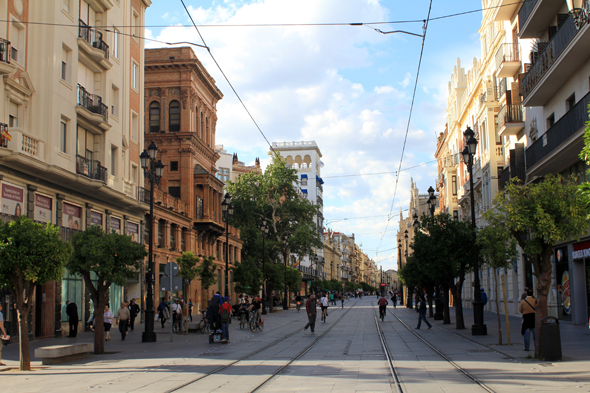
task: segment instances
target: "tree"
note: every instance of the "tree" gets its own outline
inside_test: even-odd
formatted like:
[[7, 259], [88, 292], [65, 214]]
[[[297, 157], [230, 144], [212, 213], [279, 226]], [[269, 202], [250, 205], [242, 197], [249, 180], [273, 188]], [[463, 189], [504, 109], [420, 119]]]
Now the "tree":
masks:
[[240, 293], [257, 294], [262, 284], [262, 273], [255, 260], [252, 256], [242, 259], [242, 263], [236, 263], [232, 270], [232, 277], [234, 284], [235, 292]]
[[[271, 163], [267, 167], [264, 173], [248, 173], [243, 175], [235, 182], [229, 182], [227, 188], [232, 197], [232, 204], [234, 208], [234, 214], [232, 218], [232, 224], [241, 230], [241, 237], [244, 242], [242, 250], [242, 260], [252, 257], [256, 261], [260, 261], [258, 266], [262, 269], [262, 234], [260, 230], [261, 219], [265, 218], [270, 229], [268, 236], [265, 242], [265, 260], [264, 279], [267, 283], [268, 288], [266, 292], [269, 298], [273, 288], [279, 288], [284, 280], [284, 274], [276, 274], [271, 265], [283, 258], [289, 259], [289, 254], [295, 252], [301, 255], [310, 255], [314, 253], [312, 249], [322, 247], [315, 219], [319, 211], [319, 206], [315, 205], [299, 194], [297, 171], [289, 168], [278, 153], [273, 155]], [[286, 248], [282, 240], [286, 234], [289, 238]]]
[[423, 270], [435, 285], [442, 287], [445, 298], [444, 304], [443, 323], [448, 324], [450, 321], [448, 291], [452, 292], [456, 309], [456, 329], [465, 329], [462, 307], [462, 292], [465, 275], [473, 269], [472, 249], [473, 245], [472, 238], [472, 229], [469, 223], [453, 219], [451, 215], [442, 213], [433, 216], [423, 215], [414, 236], [411, 246], [413, 250], [412, 256], [416, 258]]
[[50, 224], [42, 225], [22, 216], [13, 221], [0, 222], [0, 287], [6, 287], [16, 299], [15, 305], [17, 310], [18, 322], [20, 371], [30, 371], [30, 357], [28, 327], [28, 319], [35, 297], [35, 286], [62, 279], [63, 273], [63, 268], [71, 253], [71, 245], [60, 240], [58, 227]]
[[[197, 275], [197, 263], [200, 259], [191, 251], [186, 251], [181, 256], [176, 259], [179, 269], [179, 276], [183, 278], [183, 291], [186, 304], [186, 307], [188, 307], [188, 294], [187, 287], [189, 282], [195, 279]], [[186, 332], [188, 335], [188, 322], [186, 325]]]
[[[144, 245], [134, 242], [131, 237], [114, 232], [106, 233], [100, 226], [92, 225], [83, 232], [77, 233], [72, 238], [73, 253], [66, 266], [70, 273], [80, 275], [84, 281], [94, 305], [95, 325], [96, 330], [95, 337], [95, 354], [104, 354], [104, 309], [108, 302], [108, 290], [113, 283], [122, 286], [130, 279], [136, 277], [140, 270], [147, 252]], [[120, 305], [110, 305], [114, 309]]]
[[[287, 267], [286, 284], [288, 288], [289, 292], [297, 292], [299, 291], [301, 287], [302, 279], [301, 272], [297, 269], [291, 267]], [[285, 296], [287, 295], [286, 293]]]
[[477, 242], [480, 255], [493, 270], [494, 274], [494, 293], [497, 315], [499, 339], [498, 345], [502, 345], [502, 334], [498, 294], [498, 278], [497, 269], [510, 268], [514, 259], [518, 256], [515, 239], [511, 237], [509, 230], [505, 227], [496, 223], [491, 223], [478, 231]]
[[547, 315], [547, 299], [551, 286], [551, 276], [552, 270], [551, 257], [553, 253], [553, 247], [557, 244], [582, 235], [588, 230], [587, 218], [590, 211], [590, 207], [578, 190], [578, 186], [572, 180], [565, 180], [559, 175], [549, 175], [539, 182], [521, 185], [517, 178], [512, 180], [503, 191], [496, 195], [492, 207], [484, 216], [488, 221], [497, 225], [501, 225], [508, 229], [521, 248], [524, 254], [524, 262], [533, 266], [533, 273], [537, 280], [536, 325], [536, 333], [535, 358], [542, 358], [541, 320]]
[[197, 266], [196, 270], [196, 274], [199, 278], [201, 283], [201, 288], [203, 293], [202, 300], [203, 310], [207, 307], [208, 303], [207, 290], [213, 285], [217, 282], [217, 275], [216, 271], [217, 269], [214, 263], [214, 256], [209, 256], [207, 257], [202, 257], [200, 265]]

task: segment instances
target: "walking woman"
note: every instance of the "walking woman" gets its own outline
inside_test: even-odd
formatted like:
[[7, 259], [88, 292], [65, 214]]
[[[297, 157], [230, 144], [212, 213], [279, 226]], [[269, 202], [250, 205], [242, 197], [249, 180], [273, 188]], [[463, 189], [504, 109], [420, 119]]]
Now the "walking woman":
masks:
[[105, 337], [105, 341], [109, 341], [111, 339], [110, 332], [113, 320], [113, 314], [108, 305], [105, 306], [104, 315], [104, 325]]
[[162, 297], [162, 301], [158, 307], [159, 315], [159, 320], [160, 318], [162, 329], [163, 327], [164, 329], [166, 320], [169, 319], [169, 307], [166, 302], [164, 297]]

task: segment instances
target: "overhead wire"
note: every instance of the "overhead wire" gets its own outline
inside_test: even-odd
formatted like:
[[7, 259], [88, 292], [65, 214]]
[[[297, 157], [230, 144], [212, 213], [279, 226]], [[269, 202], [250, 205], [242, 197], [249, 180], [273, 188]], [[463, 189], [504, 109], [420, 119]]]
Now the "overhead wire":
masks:
[[[422, 38], [422, 42], [420, 54], [414, 86], [408, 119], [407, 126], [402, 149], [398, 171], [400, 171], [404, 156], [412, 115], [416, 94], [419, 77], [422, 61], [424, 50], [425, 42], [432, 6], [432, 0], [430, 2], [427, 17], [424, 21], [424, 28], [423, 26], [424, 33]], [[391, 204], [390, 211], [390, 215], [393, 210], [394, 205], [400, 176], [398, 172], [396, 179], [394, 190], [394, 193]], [[379, 245], [377, 251], [377, 256], [380, 247], [383, 240], [384, 234], [380, 240]], [[385, 230], [387, 230], [389, 223], [391, 219], [388, 219]]]

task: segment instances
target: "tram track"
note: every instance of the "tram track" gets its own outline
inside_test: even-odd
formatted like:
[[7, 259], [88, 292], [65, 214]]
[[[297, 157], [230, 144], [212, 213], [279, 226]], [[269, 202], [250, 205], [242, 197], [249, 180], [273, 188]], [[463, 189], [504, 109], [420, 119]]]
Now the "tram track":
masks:
[[[297, 329], [274, 341], [227, 364], [223, 365], [196, 378], [165, 391], [164, 393], [171, 393], [176, 392], [204, 379], [215, 375], [231, 367], [237, 366], [240, 363], [248, 360], [252, 357], [263, 352], [301, 332], [301, 327], [298, 327]], [[313, 342], [306, 346], [293, 357], [285, 364], [281, 366], [261, 383], [249, 392], [261, 391], [264, 387], [284, 370], [307, 353], [310, 350], [334, 327], [341, 321], [344, 317], [358, 302], [355, 302], [327, 329], [315, 338]]]
[[[411, 333], [434, 352], [451, 365], [462, 374], [485, 391], [489, 393], [496, 393], [496, 392], [476, 377], [463, 368], [426, 340], [422, 336], [416, 332], [391, 310], [388, 311]], [[381, 339], [382, 347], [389, 364], [391, 372], [395, 382], [396, 388], [398, 393], [403, 393], [404, 391], [395, 367], [394, 360], [390, 353], [386, 338], [383, 330], [379, 324], [376, 307], [373, 307], [374, 314], [376, 325], [380, 339]]]

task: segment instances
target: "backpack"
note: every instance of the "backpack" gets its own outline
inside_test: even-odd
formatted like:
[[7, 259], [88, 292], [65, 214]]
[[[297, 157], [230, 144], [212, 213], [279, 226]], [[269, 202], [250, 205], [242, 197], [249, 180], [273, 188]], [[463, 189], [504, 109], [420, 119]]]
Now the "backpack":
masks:
[[230, 316], [230, 312], [231, 306], [228, 304], [230, 303], [226, 303], [221, 306], [222, 311], [221, 316], [221, 322], [223, 323], [227, 323], [229, 320]]
[[486, 303], [487, 305], [487, 294], [486, 296], [485, 292], [481, 292], [481, 300], [485, 306]]

